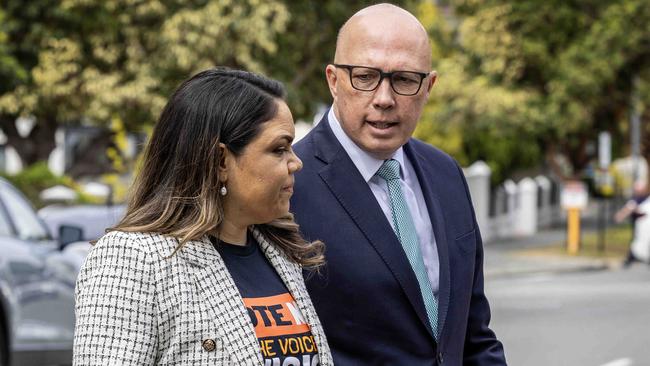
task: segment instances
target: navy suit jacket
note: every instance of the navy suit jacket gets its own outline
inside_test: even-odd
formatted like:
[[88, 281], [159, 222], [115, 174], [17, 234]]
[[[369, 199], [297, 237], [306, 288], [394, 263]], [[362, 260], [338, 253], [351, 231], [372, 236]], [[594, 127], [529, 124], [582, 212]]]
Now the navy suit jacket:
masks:
[[369, 187], [329, 127], [326, 114], [322, 121], [304, 138], [293, 147], [305, 165], [296, 175], [295, 192], [291, 201], [291, 208], [304, 236], [309, 240], [323, 240], [326, 246], [326, 264], [319, 274], [307, 275], [307, 286], [331, 347], [336, 365], [506, 365], [503, 347], [489, 327], [490, 311], [483, 287], [483, 254], [481, 238], [474, 214], [467, 185], [461, 170], [454, 160], [442, 152], [416, 139], [410, 139], [403, 149], [417, 174], [431, 219], [440, 261], [439, 310], [439, 341], [435, 339], [430, 328], [417, 280], [399, 241]]

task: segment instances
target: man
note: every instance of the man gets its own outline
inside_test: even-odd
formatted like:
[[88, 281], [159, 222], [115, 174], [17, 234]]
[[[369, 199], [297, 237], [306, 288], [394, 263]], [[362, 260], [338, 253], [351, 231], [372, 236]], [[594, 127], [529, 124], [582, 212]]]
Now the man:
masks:
[[[625, 205], [617, 211], [614, 217], [616, 223], [620, 223], [629, 216], [632, 226], [633, 237], [627, 255], [623, 263], [623, 268], [629, 268], [632, 263], [636, 261], [642, 261], [649, 262], [650, 250], [649, 246], [650, 233], [643, 225], [650, 224], [644, 212], [648, 205], [644, 204], [650, 194], [647, 184], [644, 180], [638, 180], [633, 185], [633, 195], [631, 199], [627, 201]], [[636, 225], [641, 222], [641, 227]]]
[[438, 150], [411, 137], [436, 78], [436, 73], [431, 70], [431, 51], [426, 31], [413, 15], [393, 5], [379, 4], [364, 9], [355, 14], [340, 30], [334, 62], [326, 67], [326, 76], [333, 99], [333, 106], [322, 120], [294, 149], [304, 162], [304, 169], [296, 174], [296, 187], [291, 206], [303, 234], [310, 240], [319, 239], [325, 241], [327, 266], [308, 280], [308, 287], [332, 349], [336, 365], [505, 365], [503, 347], [489, 328], [490, 310], [483, 289], [482, 244], [463, 173], [453, 159]]

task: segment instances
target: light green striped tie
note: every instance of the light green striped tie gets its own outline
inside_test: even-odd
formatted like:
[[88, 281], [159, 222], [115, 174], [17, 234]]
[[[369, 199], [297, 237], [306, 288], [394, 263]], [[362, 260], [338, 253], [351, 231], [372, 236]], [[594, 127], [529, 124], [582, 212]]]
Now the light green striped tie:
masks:
[[379, 169], [376, 174], [387, 182], [395, 232], [400, 241], [417, 279], [433, 334], [437, 338], [438, 305], [429, 280], [423, 260], [414, 224], [403, 194], [400, 183], [400, 165], [398, 161], [391, 159], [385, 161]]

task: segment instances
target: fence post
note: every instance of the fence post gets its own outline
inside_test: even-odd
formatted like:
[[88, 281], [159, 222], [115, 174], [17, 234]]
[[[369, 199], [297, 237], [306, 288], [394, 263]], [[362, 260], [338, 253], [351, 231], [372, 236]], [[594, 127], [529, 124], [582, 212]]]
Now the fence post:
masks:
[[491, 169], [489, 167], [484, 161], [477, 161], [465, 169], [465, 174], [468, 184], [477, 220], [483, 240], [487, 242], [492, 236], [489, 223], [490, 186]]
[[519, 182], [518, 187], [518, 198], [517, 217], [515, 233], [521, 236], [528, 236], [537, 232], [537, 196], [538, 190], [537, 185], [532, 178], [526, 177]]
[[542, 175], [538, 175], [535, 179], [535, 181], [539, 187], [538, 192], [540, 196], [538, 198], [539, 205], [538, 206], [538, 226], [541, 228], [548, 228], [551, 224], [551, 214], [552, 216], [551, 207], [551, 181], [546, 177]]
[[503, 236], [507, 237], [511, 236], [516, 232], [517, 216], [517, 209], [518, 205], [517, 198], [518, 188], [516, 183], [510, 179], [507, 179], [503, 184], [506, 195], [507, 200], [506, 205], [505, 220], [503, 222], [502, 233], [503, 231]]

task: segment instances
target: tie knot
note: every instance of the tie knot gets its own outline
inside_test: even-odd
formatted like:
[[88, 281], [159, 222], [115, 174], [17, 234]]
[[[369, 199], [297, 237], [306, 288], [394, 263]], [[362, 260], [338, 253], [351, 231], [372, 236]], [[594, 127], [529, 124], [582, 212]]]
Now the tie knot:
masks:
[[388, 159], [390, 160], [385, 160], [381, 167], [378, 170], [376, 174], [387, 181], [398, 179], [400, 179], [400, 166], [399, 162], [394, 159]]

